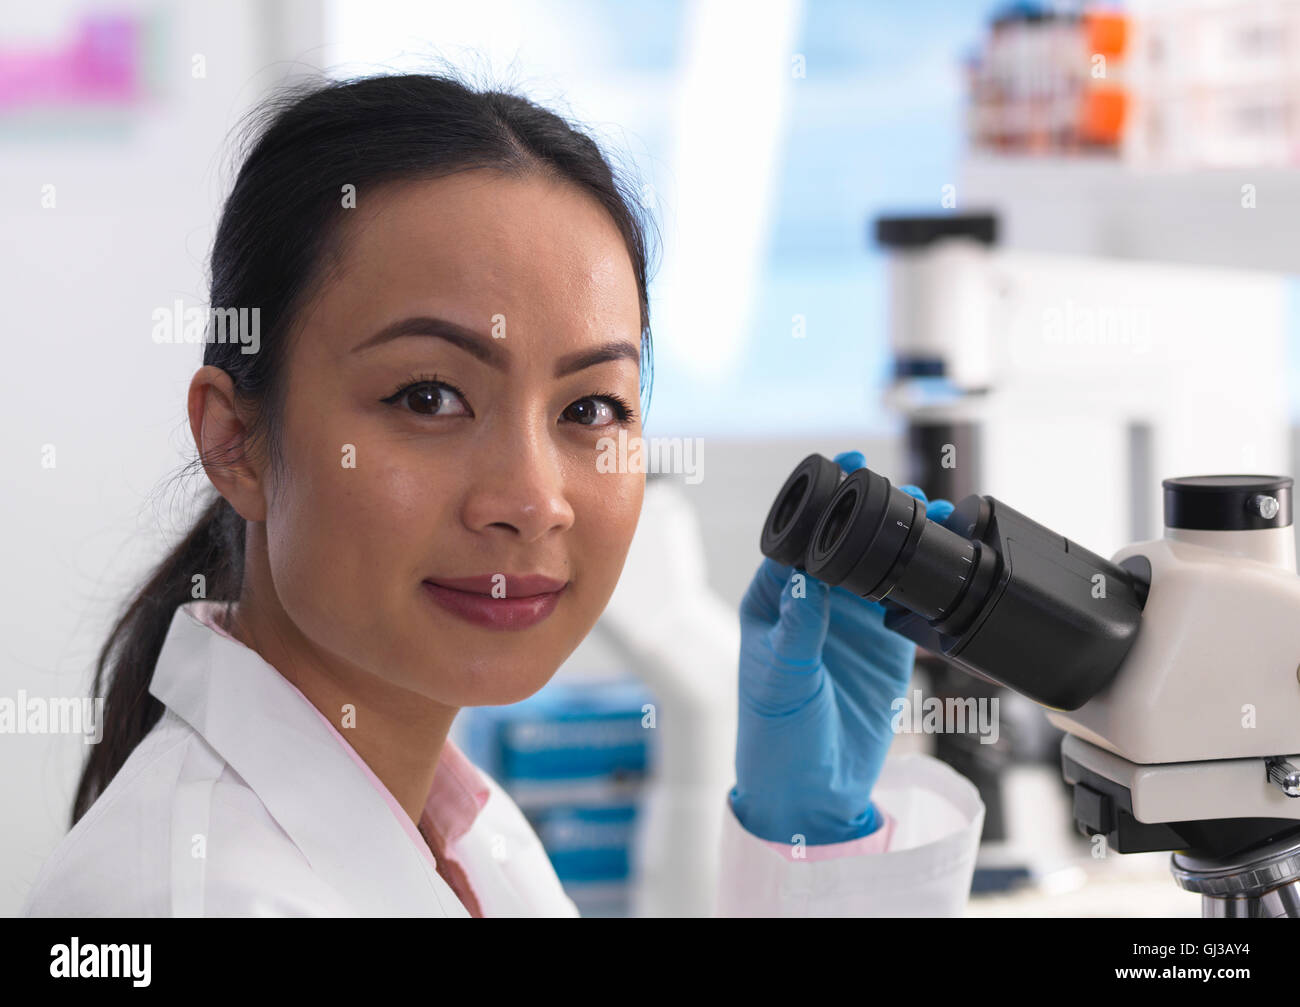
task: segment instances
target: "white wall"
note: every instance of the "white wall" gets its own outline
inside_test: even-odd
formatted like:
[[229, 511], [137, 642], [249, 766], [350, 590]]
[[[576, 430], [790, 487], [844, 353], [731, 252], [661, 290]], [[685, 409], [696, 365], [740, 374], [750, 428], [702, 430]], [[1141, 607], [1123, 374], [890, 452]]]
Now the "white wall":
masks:
[[[0, 135], [0, 296], [7, 330], [0, 379], [0, 488], [6, 532], [0, 551], [0, 619], [0, 696], [85, 696], [93, 657], [126, 593], [186, 521], [185, 498], [166, 493], [165, 481], [193, 454], [183, 414], [188, 379], [201, 361], [201, 345], [156, 345], [151, 338], [151, 312], [181, 297], [189, 306], [206, 304], [206, 259], [220, 201], [229, 183], [227, 135], [243, 112], [291, 69], [302, 69], [320, 20], [310, 3], [225, 2], [117, 3], [113, 9], [154, 12], [161, 32], [156, 57], [161, 93], [142, 104], [121, 137], [48, 136], [37, 139]], [[66, 830], [70, 799], [86, 747], [78, 736], [0, 734], [0, 914], [14, 914], [40, 864]], [[71, 29], [85, 6], [71, 3], [7, 4], [0, 37], [5, 46], [50, 47]], [[41, 208], [42, 185], [55, 185], [55, 208]], [[191, 76], [196, 52], [206, 59], [206, 78]], [[41, 467], [45, 444], [54, 445], [54, 468]], [[279, 60], [284, 52], [300, 54], [295, 64]]]

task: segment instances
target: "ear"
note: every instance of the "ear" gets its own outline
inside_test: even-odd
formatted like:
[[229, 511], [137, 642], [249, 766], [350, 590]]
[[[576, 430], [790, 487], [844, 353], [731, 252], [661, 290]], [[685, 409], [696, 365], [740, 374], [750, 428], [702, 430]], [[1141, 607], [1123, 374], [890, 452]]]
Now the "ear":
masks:
[[246, 521], [266, 521], [265, 467], [247, 451], [247, 428], [240, 415], [232, 379], [227, 372], [215, 366], [203, 365], [194, 375], [189, 388], [187, 404], [190, 428], [207, 476], [217, 490]]

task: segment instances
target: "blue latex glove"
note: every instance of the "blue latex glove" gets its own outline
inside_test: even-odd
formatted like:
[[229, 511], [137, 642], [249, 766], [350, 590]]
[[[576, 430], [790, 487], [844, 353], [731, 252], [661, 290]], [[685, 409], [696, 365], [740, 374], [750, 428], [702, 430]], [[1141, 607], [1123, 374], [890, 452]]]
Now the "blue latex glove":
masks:
[[[885, 607], [765, 557], [742, 600], [736, 783], [730, 795], [732, 809], [746, 830], [764, 839], [789, 843], [798, 835], [809, 845], [848, 841], [873, 833], [882, 822], [869, 798], [892, 740], [893, 699], [904, 695], [911, 676], [916, 645], [884, 626]], [[938, 500], [927, 503], [927, 518], [942, 521], [953, 511], [953, 503]], [[866, 465], [860, 452], [838, 454], [834, 460], [850, 472]], [[802, 578], [805, 597], [792, 596], [795, 573]], [[925, 493], [911, 485], [898, 487], [925, 502]]]

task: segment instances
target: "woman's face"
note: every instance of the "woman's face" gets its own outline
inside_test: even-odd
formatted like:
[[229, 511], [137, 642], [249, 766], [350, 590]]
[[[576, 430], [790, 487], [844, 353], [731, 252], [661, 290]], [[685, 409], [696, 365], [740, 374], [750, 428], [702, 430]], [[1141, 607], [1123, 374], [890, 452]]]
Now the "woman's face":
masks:
[[[266, 531], [270, 570], [280, 606], [313, 649], [450, 707], [516, 702], [540, 689], [593, 626], [616, 586], [640, 512], [644, 475], [597, 470], [600, 438], [640, 437], [639, 392], [640, 306], [630, 257], [614, 222], [592, 198], [561, 182], [476, 170], [433, 181], [405, 182], [359, 193], [334, 264], [300, 321], [290, 350], [281, 437], [284, 466], [268, 500]], [[549, 586], [529, 578], [537, 575], [565, 585], [558, 595], [535, 596]]]

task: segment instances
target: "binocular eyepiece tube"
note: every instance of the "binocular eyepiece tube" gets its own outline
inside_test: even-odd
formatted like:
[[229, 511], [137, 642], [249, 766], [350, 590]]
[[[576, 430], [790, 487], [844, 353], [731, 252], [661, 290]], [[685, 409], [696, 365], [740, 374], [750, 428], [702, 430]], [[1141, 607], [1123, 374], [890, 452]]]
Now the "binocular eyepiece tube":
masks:
[[866, 467], [847, 475], [836, 462], [815, 453], [797, 465], [774, 500], [763, 528], [760, 547], [765, 556], [886, 607], [885, 625], [939, 656], [1011, 688], [1044, 705], [1063, 710], [1076, 709], [1111, 682], [1137, 635], [1150, 575], [1140, 559], [1121, 567], [1080, 547], [993, 498], [975, 495], [963, 499], [944, 523], [927, 520], [925, 505]]

